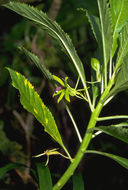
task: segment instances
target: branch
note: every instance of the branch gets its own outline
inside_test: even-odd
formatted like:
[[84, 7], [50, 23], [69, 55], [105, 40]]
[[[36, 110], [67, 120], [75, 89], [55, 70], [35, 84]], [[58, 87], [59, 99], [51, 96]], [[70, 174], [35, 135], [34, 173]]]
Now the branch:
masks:
[[115, 115], [117, 116], [113, 116], [101, 117], [97, 118], [97, 121], [102, 121], [114, 119], [128, 119], [128, 115]]

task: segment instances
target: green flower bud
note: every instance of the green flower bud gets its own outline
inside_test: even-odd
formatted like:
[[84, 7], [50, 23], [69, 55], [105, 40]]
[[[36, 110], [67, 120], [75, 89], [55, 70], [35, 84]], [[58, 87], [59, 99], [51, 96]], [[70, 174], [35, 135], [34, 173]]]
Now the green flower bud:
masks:
[[102, 80], [101, 79], [100, 68], [100, 62], [95, 58], [91, 58], [91, 66], [96, 72], [96, 76], [98, 81]]

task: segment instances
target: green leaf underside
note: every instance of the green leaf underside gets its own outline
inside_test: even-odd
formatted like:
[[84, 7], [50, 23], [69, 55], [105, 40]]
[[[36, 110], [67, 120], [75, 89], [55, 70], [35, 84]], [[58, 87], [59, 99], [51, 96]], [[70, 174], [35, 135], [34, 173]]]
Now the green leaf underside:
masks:
[[12, 79], [12, 84], [15, 88], [19, 90], [20, 94], [20, 99], [21, 103], [26, 110], [34, 115], [37, 120], [43, 125], [46, 132], [57, 142], [63, 147], [64, 147], [60, 134], [57, 127], [54, 119], [51, 113], [47, 107], [46, 107], [38, 94], [34, 89], [34, 88], [31, 84], [24, 76], [19, 73], [8, 68], [10, 74]]
[[119, 164], [126, 169], [128, 169], [128, 159], [122, 157], [112, 154], [98, 151], [92, 150], [87, 150], [86, 153], [92, 153], [102, 155], [112, 159], [118, 163]]
[[52, 190], [52, 181], [50, 172], [48, 166], [44, 166], [43, 163], [36, 163], [37, 171], [39, 179], [39, 189], [42, 190]]
[[23, 52], [29, 59], [31, 61], [39, 68], [47, 79], [53, 83], [53, 79], [52, 75], [46, 67], [42, 64], [37, 56], [23, 47], [20, 47], [20, 50], [23, 51]]
[[124, 122], [116, 125], [104, 126], [102, 126], [96, 127], [91, 130], [89, 130], [90, 132], [95, 130], [100, 131], [101, 131], [116, 138], [126, 143], [128, 143], [128, 122]]
[[116, 69], [117, 69], [122, 65], [120, 64], [124, 64], [123, 63], [125, 56], [128, 56], [128, 25], [125, 25], [125, 26], [121, 32], [119, 38], [119, 47], [117, 59], [116, 64]]
[[118, 0], [120, 1], [114, 0], [109, 0], [110, 4], [110, 9], [112, 22], [113, 28], [113, 48], [114, 52], [117, 46], [117, 40], [119, 33], [122, 29], [124, 25], [125, 25], [128, 20], [128, 1], [126, 0]]
[[49, 19], [46, 14], [33, 7], [23, 3], [17, 3], [11, 2], [5, 5], [4, 6], [14, 11], [24, 17], [28, 19], [36, 24], [44, 30], [46, 30], [49, 34], [51, 36], [59, 43], [63, 51], [70, 57], [74, 64], [83, 82], [85, 81], [85, 75], [83, 65], [77, 54], [75, 49], [70, 38], [61, 28], [56, 22]]
[[81, 173], [77, 173], [73, 175], [73, 190], [84, 190], [84, 181]]
[[128, 56], [125, 56], [124, 61], [123, 59], [123, 63], [118, 73], [116, 78], [115, 85], [110, 92], [106, 98], [107, 99], [109, 97], [114, 96], [118, 93], [127, 89], [128, 89]]
[[[110, 56], [111, 49], [112, 45], [112, 34], [110, 20], [110, 15], [108, 7], [107, 2], [106, 0], [97, 0], [98, 4], [99, 12], [100, 16], [101, 28], [102, 38], [103, 48], [104, 64], [104, 69], [105, 81], [107, 78], [107, 66]], [[106, 80], [105, 82], [107, 82]]]
[[92, 30], [95, 38], [98, 44], [99, 49], [101, 58], [102, 61], [103, 59], [103, 48], [102, 39], [101, 30], [100, 21], [98, 17], [94, 16], [89, 14], [87, 10], [86, 12], [86, 15], [90, 24]]

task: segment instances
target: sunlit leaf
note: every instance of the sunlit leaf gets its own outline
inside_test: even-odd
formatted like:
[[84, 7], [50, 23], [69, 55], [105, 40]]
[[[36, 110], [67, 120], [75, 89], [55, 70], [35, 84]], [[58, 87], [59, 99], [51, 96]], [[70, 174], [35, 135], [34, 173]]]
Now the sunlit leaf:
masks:
[[54, 80], [56, 81], [64, 87], [65, 87], [65, 85], [63, 81], [58, 77], [54, 75], [53, 76]]
[[65, 91], [65, 98], [69, 103], [70, 101], [70, 99], [68, 87]]
[[39, 189], [42, 190], [52, 190], [52, 181], [50, 171], [48, 167], [49, 166], [44, 166], [44, 164], [42, 163], [36, 163], [37, 171], [39, 179]]
[[87, 150], [86, 153], [92, 153], [102, 155], [112, 159], [118, 163], [119, 164], [126, 169], [128, 169], [128, 159], [127, 159], [123, 157], [118, 156], [113, 154], [103, 152], [92, 150]]
[[107, 126], [102, 126], [96, 127], [90, 130], [89, 131], [91, 132], [96, 130], [97, 131], [101, 131], [118, 139], [124, 142], [128, 143], [128, 122], [124, 122], [119, 124]]
[[46, 107], [36, 91], [35, 91], [33, 86], [32, 85], [24, 76], [19, 73], [8, 68], [9, 71], [12, 79], [12, 83], [14, 87], [18, 89], [20, 93], [20, 99], [21, 103], [23, 106], [27, 111], [32, 113], [39, 122], [43, 125], [46, 132], [56, 141], [63, 147], [64, 147], [61, 137], [54, 119], [51, 113], [47, 107]]
[[[53, 76], [46, 67], [42, 64], [41, 63], [38, 57], [29, 51], [24, 48], [20, 47], [20, 48], [32, 62], [35, 63], [36, 66], [40, 69], [47, 79], [51, 82], [54, 87], [55, 87], [57, 86], [55, 81], [53, 80]], [[56, 92], [53, 94], [53, 97], [60, 94], [62, 91], [63, 90], [60, 90]], [[70, 115], [73, 119], [73, 116], [71, 116], [71, 113], [68, 107], [64, 102], [64, 105], [66, 105], [66, 111], [67, 109], [69, 114], [70, 112], [69, 117]], [[73, 96], [76, 94], [73, 90], [70, 90], [70, 95]]]
[[72, 178], [73, 178], [73, 190], [84, 190], [84, 181], [81, 173], [75, 173]]
[[90, 24], [91, 28], [96, 40], [97, 40], [98, 43], [101, 43], [100, 45], [102, 45], [101, 31], [100, 21], [98, 17], [92, 15], [91, 16], [87, 10], [86, 13], [86, 14]]

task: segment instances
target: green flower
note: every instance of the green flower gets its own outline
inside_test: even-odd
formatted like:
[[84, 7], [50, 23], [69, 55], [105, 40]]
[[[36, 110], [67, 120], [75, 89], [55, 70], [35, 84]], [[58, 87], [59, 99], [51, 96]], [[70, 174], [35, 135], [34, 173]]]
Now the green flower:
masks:
[[58, 86], [56, 89], [55, 94], [54, 92], [53, 97], [59, 95], [59, 97], [57, 101], [58, 104], [64, 97], [69, 103], [70, 101], [70, 96], [75, 96], [79, 98], [84, 98], [85, 100], [85, 97], [79, 92], [78, 91], [80, 90], [77, 90], [69, 86], [68, 82], [67, 84], [68, 77], [64, 77], [66, 78], [63, 80], [62, 80], [58, 77], [54, 75], [53, 76], [54, 80], [58, 82], [61, 86]]

